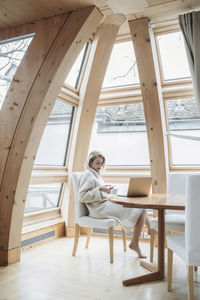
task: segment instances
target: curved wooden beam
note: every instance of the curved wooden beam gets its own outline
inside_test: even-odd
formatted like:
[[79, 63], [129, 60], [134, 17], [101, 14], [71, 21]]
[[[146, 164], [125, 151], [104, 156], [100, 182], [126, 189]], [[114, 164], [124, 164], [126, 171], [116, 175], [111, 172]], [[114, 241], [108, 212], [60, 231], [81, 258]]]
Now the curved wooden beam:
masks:
[[75, 216], [73, 194], [71, 187], [71, 172], [79, 171], [84, 169], [84, 163], [87, 157], [91, 134], [96, 111], [99, 99], [100, 92], [111, 53], [118, 32], [119, 26], [125, 21], [125, 16], [121, 14], [116, 14], [107, 17], [101, 25], [96, 33], [92, 44], [87, 66], [82, 83], [80, 91], [80, 100], [77, 115], [73, 140], [73, 149], [71, 153], [72, 155], [70, 159], [69, 172], [69, 178], [68, 182], [69, 186], [69, 202], [68, 227], [74, 227], [74, 214]]
[[[98, 25], [102, 17], [99, 11], [94, 7], [91, 7], [73, 12], [66, 19], [63, 25], [57, 33], [54, 41], [50, 47], [35, 77], [20, 115], [9, 149], [2, 179], [0, 195], [0, 226], [1, 230], [0, 235], [0, 264], [6, 264], [14, 262], [20, 259], [20, 251], [21, 231], [24, 212], [25, 200], [33, 164], [41, 137], [50, 113], [57, 96], [63, 83], [75, 60], [84, 45]], [[21, 85], [17, 86], [16, 90], [19, 96], [21, 89]]]
[[137, 20], [129, 21], [129, 25], [133, 42], [140, 79], [140, 83], [143, 100], [147, 131], [149, 151], [152, 179], [153, 180], [152, 185], [154, 193], [166, 193], [166, 173], [168, 167], [166, 163], [167, 159], [166, 148], [164, 138], [164, 114], [161, 89], [161, 85], [159, 77], [159, 72], [155, 54], [155, 48], [154, 41], [148, 26], [148, 18], [142, 18]]
[[[61, 17], [60, 16], [33, 24], [28, 26], [21, 27], [17, 29], [18, 36], [33, 33], [35, 35], [22, 60], [13, 79], [0, 111], [0, 183], [1, 183], [5, 166], [17, 124], [18, 124], [23, 108], [31, 89], [38, 72], [56, 36], [69, 15], [67, 14]], [[17, 30], [11, 31], [10, 29], [6, 34], [0, 33], [0, 37], [8, 38], [13, 37]]]

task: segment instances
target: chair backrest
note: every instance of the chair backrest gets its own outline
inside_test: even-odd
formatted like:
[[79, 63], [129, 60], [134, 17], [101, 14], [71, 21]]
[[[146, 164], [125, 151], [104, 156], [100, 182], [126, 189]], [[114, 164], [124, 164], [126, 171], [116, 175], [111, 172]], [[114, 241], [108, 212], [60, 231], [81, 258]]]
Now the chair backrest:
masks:
[[83, 174], [83, 172], [75, 172], [73, 173], [72, 174], [72, 179], [74, 194], [75, 204], [75, 208], [76, 218], [78, 218], [82, 216], [87, 216], [89, 213], [87, 208], [85, 204], [80, 202], [79, 199], [79, 194], [78, 194], [80, 183], [81, 178]]
[[[170, 194], [185, 194], [186, 192], [186, 181], [189, 174], [189, 173], [184, 172], [178, 173], [178, 172], [176, 173], [170, 173], [168, 174], [167, 187], [167, 193]], [[167, 213], [170, 214], [183, 214], [186, 212], [179, 210], [168, 210]]]
[[170, 194], [185, 194], [186, 190], [186, 180], [189, 174], [189, 173], [184, 172], [178, 173], [178, 172], [176, 173], [170, 173], [168, 174], [167, 189], [167, 193]]
[[185, 230], [185, 237], [186, 253], [187, 265], [192, 266], [200, 266], [200, 236], [199, 232], [200, 224], [200, 175], [189, 175], [187, 180], [186, 189], [186, 205], [185, 209], [186, 213]]

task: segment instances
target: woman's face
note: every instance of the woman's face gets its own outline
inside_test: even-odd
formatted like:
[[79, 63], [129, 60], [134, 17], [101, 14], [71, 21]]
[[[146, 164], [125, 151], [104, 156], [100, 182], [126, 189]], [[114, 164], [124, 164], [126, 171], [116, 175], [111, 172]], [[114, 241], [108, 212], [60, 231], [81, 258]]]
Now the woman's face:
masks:
[[92, 168], [97, 172], [99, 173], [102, 167], [103, 167], [104, 161], [102, 157], [96, 157], [92, 163], [90, 164], [91, 168]]

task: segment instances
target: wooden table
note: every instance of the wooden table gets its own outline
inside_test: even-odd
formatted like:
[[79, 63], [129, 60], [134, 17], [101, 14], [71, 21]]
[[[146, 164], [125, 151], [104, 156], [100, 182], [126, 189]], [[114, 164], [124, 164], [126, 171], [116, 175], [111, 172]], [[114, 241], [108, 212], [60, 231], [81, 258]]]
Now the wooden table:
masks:
[[153, 271], [152, 273], [137, 277], [126, 280], [123, 281], [123, 285], [126, 286], [158, 280], [164, 280], [164, 272], [165, 258], [164, 253], [165, 231], [165, 219], [164, 221], [165, 213], [165, 209], [172, 210], [185, 210], [185, 202], [184, 195], [177, 195], [157, 194], [153, 194], [146, 197], [128, 197], [110, 196], [110, 202], [121, 205], [125, 207], [152, 209], [158, 210], [158, 264], [156, 267], [149, 263], [141, 261], [141, 265], [145, 267], [149, 270]]

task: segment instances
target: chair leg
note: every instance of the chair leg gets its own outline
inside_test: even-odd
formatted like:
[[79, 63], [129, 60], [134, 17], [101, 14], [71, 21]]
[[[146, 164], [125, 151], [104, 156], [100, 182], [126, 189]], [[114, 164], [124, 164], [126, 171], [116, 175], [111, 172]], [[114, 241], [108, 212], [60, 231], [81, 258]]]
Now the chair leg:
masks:
[[86, 244], [85, 248], [88, 248], [91, 234], [91, 227], [88, 227], [87, 237]]
[[153, 262], [154, 252], [154, 247], [155, 237], [156, 231], [154, 229], [150, 229], [150, 262]]
[[80, 232], [80, 228], [79, 224], [75, 224], [75, 231], [74, 244], [72, 254], [72, 256], [75, 256], [78, 244], [79, 236]]
[[113, 227], [110, 227], [109, 230], [109, 241], [110, 255], [110, 263], [113, 263], [113, 239], [114, 231]]
[[194, 298], [194, 293], [193, 278], [193, 266], [188, 266], [188, 300], [193, 300]]
[[173, 251], [170, 249], [168, 249], [168, 272], [167, 276], [168, 284], [168, 289], [169, 293], [171, 291], [172, 281], [172, 273], [173, 257]]
[[124, 229], [122, 227], [122, 231], [123, 243], [123, 247], [125, 253], [127, 251], [126, 242], [126, 233]]

